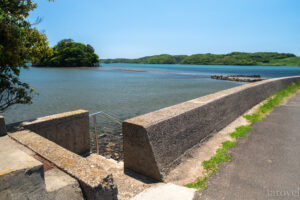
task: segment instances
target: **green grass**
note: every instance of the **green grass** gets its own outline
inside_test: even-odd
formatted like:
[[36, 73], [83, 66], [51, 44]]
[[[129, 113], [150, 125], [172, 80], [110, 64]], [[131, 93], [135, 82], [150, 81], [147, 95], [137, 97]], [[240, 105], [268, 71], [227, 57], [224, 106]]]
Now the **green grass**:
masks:
[[198, 177], [196, 181], [192, 183], [187, 184], [186, 187], [192, 188], [196, 188], [197, 190], [202, 189], [206, 189], [207, 187], [207, 181], [208, 177], [217, 171], [219, 166], [222, 162], [226, 162], [231, 161], [231, 158], [229, 154], [227, 153], [228, 149], [233, 147], [237, 144], [236, 143], [235, 141], [226, 141], [222, 143], [222, 147], [217, 150], [215, 155], [209, 160], [205, 161], [202, 163], [204, 170], [203, 174], [205, 175], [202, 177]]
[[198, 177], [195, 182], [186, 184], [185, 186], [189, 188], [194, 188], [198, 190], [203, 189], [207, 189], [207, 182], [208, 176], [204, 176], [202, 177]]
[[[251, 115], [247, 115], [243, 116], [249, 121], [249, 125], [245, 125], [236, 127], [234, 132], [230, 133], [231, 137], [236, 139], [238, 138], [247, 136], [248, 132], [252, 130], [251, 123], [254, 122], [261, 121], [263, 117], [272, 111], [274, 107], [278, 106], [282, 103], [284, 99], [291, 96], [297, 92], [300, 88], [300, 81], [292, 84], [283, 90], [277, 92], [271, 97], [261, 106], [258, 108], [257, 112]], [[209, 177], [213, 174], [218, 171], [219, 166], [222, 162], [226, 162], [231, 161], [231, 157], [228, 153], [228, 150], [236, 145], [236, 141], [229, 141], [229, 140], [222, 143], [222, 147], [216, 150], [216, 154], [206, 161], [202, 161], [203, 171], [203, 176], [197, 178], [194, 182], [186, 184], [185, 186], [190, 188], [194, 188], [198, 190], [207, 189], [207, 181]]]
[[286, 98], [291, 96], [297, 92], [300, 88], [300, 81], [295, 84], [296, 83], [294, 83], [289, 86], [285, 89], [281, 91], [275, 93], [272, 97], [268, 98], [266, 102], [261, 106], [258, 108], [257, 112], [251, 115], [245, 115], [244, 117], [252, 123], [253, 122], [261, 121], [264, 116], [265, 116], [272, 111], [275, 107], [280, 105], [283, 101]]
[[[219, 165], [223, 162], [231, 161], [231, 157], [227, 154], [227, 150], [230, 148], [235, 146], [236, 144], [236, 142], [232, 141], [226, 141], [222, 143], [222, 147], [217, 150], [215, 155], [209, 160], [208, 161], [204, 161], [202, 164], [205, 170], [208, 172], [216, 172]], [[207, 173], [209, 174], [211, 173]]]
[[247, 132], [253, 130], [251, 129], [253, 128], [248, 125], [242, 125], [244, 126], [240, 126], [234, 129], [236, 130], [229, 135], [233, 138], [237, 138], [244, 137], [248, 135]]
[[244, 118], [251, 122], [257, 122], [262, 120], [259, 114], [257, 113], [255, 113], [251, 115], [245, 115]]

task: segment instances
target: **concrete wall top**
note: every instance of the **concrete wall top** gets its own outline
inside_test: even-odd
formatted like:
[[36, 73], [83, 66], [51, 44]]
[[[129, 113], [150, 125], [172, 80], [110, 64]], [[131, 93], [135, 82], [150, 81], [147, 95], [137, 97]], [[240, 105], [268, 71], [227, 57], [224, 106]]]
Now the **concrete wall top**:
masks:
[[25, 126], [39, 123], [44, 122], [48, 122], [52, 120], [56, 120], [68, 118], [69, 119], [73, 117], [75, 118], [79, 115], [88, 113], [88, 111], [86, 110], [74, 110], [76, 111], [72, 111], [61, 113], [51, 115], [40, 117], [32, 121], [27, 121], [22, 123], [23, 126]]
[[300, 76], [276, 78], [248, 84], [225, 90], [162, 109], [124, 121], [122, 125], [123, 136], [124, 166], [135, 171], [158, 180], [163, 180], [170, 170], [177, 165], [182, 155], [188, 150], [212, 133], [219, 131], [248, 110], [257, 104], [269, 97], [276, 92], [286, 87], [292, 83], [300, 80]]
[[[129, 119], [124, 122], [133, 123], [144, 127], [148, 127], [161, 121], [167, 120], [181, 114], [194, 109], [202, 105], [204, 105], [211, 102], [221, 98], [246, 89], [254, 86], [263, 84], [275, 81], [277, 80], [286, 79], [287, 77], [285, 77], [281, 78], [267, 79], [262, 81], [251, 83], [224, 90], [211, 94], [204, 96], [191, 100], [171, 106], [164, 108]], [[287, 78], [296, 78], [300, 76], [291, 76]]]
[[67, 112], [38, 118], [32, 121], [24, 122], [21, 125], [21, 126], [38, 134], [71, 151], [78, 154], [84, 154], [89, 153], [90, 149], [89, 119], [89, 112], [85, 110], [77, 110], [75, 111]]

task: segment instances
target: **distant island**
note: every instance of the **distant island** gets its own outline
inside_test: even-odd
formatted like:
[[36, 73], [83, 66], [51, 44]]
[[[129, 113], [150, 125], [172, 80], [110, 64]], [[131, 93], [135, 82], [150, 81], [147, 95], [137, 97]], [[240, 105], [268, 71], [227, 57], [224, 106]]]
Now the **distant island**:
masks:
[[249, 53], [239, 52], [233, 52], [228, 54], [196, 54], [188, 56], [186, 55], [171, 55], [165, 54], [150, 56], [134, 59], [119, 58], [115, 59], [101, 59], [99, 63], [127, 63], [150, 64], [184, 64], [207, 65], [258, 65], [281, 66], [300, 66], [300, 58], [293, 54], [289, 53], [264, 52]]
[[88, 44], [86, 45], [81, 43], [75, 42], [71, 39], [64, 39], [57, 43], [54, 47], [50, 47], [48, 55], [39, 60], [40, 61], [32, 65], [34, 66], [41, 67], [92, 67], [99, 66], [99, 56], [94, 52], [94, 48], [90, 45]]

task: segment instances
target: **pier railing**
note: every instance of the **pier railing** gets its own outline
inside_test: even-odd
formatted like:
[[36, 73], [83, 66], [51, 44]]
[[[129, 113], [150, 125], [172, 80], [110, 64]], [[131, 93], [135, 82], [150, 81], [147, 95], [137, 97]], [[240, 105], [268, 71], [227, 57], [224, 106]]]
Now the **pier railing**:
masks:
[[122, 121], [114, 117], [109, 114], [108, 114], [103, 111], [100, 111], [93, 113], [88, 116], [93, 118], [94, 133], [96, 146], [96, 151], [98, 155], [99, 153], [99, 146], [97, 130], [97, 120], [96, 122], [97, 118], [96, 119], [97, 115], [101, 115], [120, 125], [122, 125]]

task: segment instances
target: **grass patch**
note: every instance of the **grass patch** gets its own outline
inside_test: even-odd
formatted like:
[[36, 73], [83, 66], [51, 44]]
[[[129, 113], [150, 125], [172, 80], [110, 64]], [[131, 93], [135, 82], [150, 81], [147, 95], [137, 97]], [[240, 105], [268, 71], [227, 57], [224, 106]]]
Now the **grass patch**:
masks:
[[186, 187], [198, 189], [197, 190], [203, 189], [207, 189], [207, 180], [209, 176], [210, 176], [217, 171], [219, 166], [222, 162], [226, 162], [231, 161], [231, 158], [229, 154], [227, 153], [228, 149], [233, 147], [237, 144], [236, 143], [235, 141], [229, 141], [229, 140], [222, 143], [222, 147], [217, 150], [215, 155], [209, 160], [205, 161], [202, 163], [204, 170], [203, 175], [205, 176], [199, 177], [198, 177], [196, 181], [192, 183], [186, 184]]
[[256, 113], [250, 115], [246, 115], [243, 117], [250, 121], [250, 123], [255, 122], [261, 121], [263, 117], [267, 115], [269, 113], [276, 107], [280, 105], [283, 101], [285, 99], [288, 97], [289, 97], [296, 93], [300, 88], [300, 81], [295, 84], [296, 83], [293, 83], [285, 89], [275, 93], [272, 97], [268, 98], [266, 102], [261, 106], [258, 109]]
[[240, 126], [234, 129], [236, 130], [229, 135], [233, 138], [237, 138], [244, 137], [248, 135], [247, 132], [253, 130], [251, 129], [253, 128], [248, 125], [242, 125], [244, 126]]
[[[216, 172], [219, 165], [223, 162], [231, 161], [231, 157], [227, 154], [227, 150], [230, 148], [235, 146], [236, 144], [236, 142], [230, 141], [226, 141], [222, 143], [222, 147], [217, 150], [215, 155], [209, 160], [203, 162], [202, 164], [205, 170], [208, 172]], [[207, 173], [209, 174], [211, 173]]]
[[198, 177], [196, 181], [195, 182], [186, 184], [186, 187], [190, 188], [194, 188], [198, 190], [203, 189], [207, 189], [207, 182], [208, 176], [204, 176], [202, 177]]
[[[247, 115], [243, 116], [249, 121], [249, 125], [245, 125], [236, 127], [234, 132], [230, 133], [230, 136], [237, 139], [238, 138], [247, 136], [249, 134], [247, 132], [252, 130], [251, 123], [261, 121], [263, 117], [272, 111], [274, 107], [278, 106], [282, 103], [284, 99], [291, 96], [297, 92], [300, 88], [300, 80], [296, 84], [294, 83], [289, 86], [283, 90], [275, 93], [272, 97], [268, 98], [266, 102], [261, 106], [260, 106], [255, 114]], [[194, 182], [186, 184], [185, 186], [190, 188], [194, 188], [198, 190], [203, 189], [207, 189], [207, 182], [208, 178], [218, 170], [219, 166], [222, 162], [226, 162], [231, 161], [231, 157], [228, 153], [228, 149], [234, 147], [237, 143], [234, 141], [229, 141], [229, 140], [222, 143], [222, 147], [216, 150], [216, 154], [206, 161], [201, 162], [204, 169], [202, 177], [198, 177]]]
[[257, 113], [255, 113], [251, 115], [245, 115], [244, 118], [251, 122], [257, 122], [262, 120], [259, 114]]

